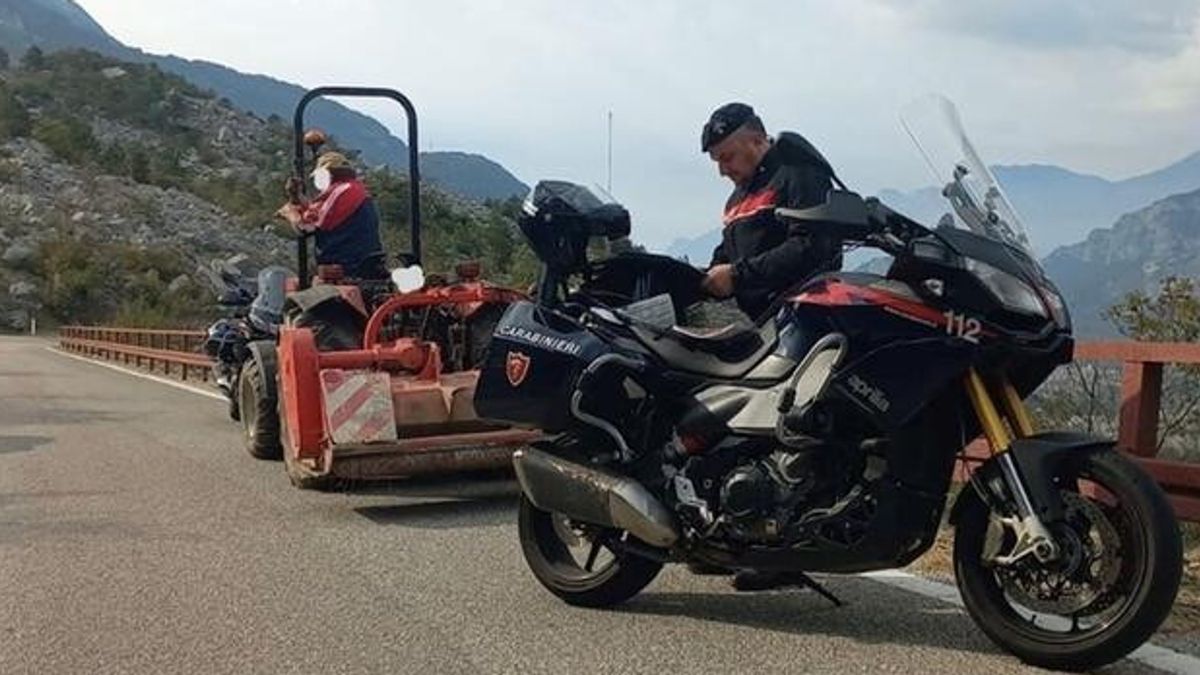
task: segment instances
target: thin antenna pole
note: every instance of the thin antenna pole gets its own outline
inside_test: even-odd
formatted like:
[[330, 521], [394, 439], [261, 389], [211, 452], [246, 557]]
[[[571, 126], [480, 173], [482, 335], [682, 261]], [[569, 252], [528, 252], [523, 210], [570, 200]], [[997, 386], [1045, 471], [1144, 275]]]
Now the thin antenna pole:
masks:
[[611, 195], [612, 189], [612, 142], [613, 120], [613, 112], [610, 110], [607, 117], [608, 129], [607, 164], [607, 184], [606, 189]]

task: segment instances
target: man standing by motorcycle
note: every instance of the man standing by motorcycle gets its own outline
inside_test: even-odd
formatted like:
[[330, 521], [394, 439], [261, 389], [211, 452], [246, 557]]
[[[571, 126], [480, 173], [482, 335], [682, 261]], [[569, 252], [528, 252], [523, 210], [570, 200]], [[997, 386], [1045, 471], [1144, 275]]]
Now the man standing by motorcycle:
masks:
[[[782, 132], [774, 140], [766, 132], [762, 121], [748, 104], [733, 102], [716, 109], [702, 129], [701, 147], [717, 165], [721, 175], [730, 179], [736, 187], [724, 206], [722, 242], [715, 248], [709, 270], [702, 284], [705, 292], [716, 298], [734, 297], [740, 309], [753, 320], [762, 321], [780, 293], [817, 273], [841, 269], [841, 242], [829, 237], [809, 235], [795, 230], [775, 218], [775, 208], [808, 208], [823, 203], [836, 178], [830, 165], [808, 141], [793, 132]], [[763, 590], [802, 582], [803, 575], [745, 570], [736, 574], [732, 583], [740, 590]], [[698, 574], [725, 574], [731, 571], [706, 565], [693, 564], [688, 567]]]
[[386, 260], [379, 233], [379, 213], [366, 187], [359, 179], [357, 173], [345, 156], [336, 152], [326, 152], [319, 157], [312, 175], [313, 182], [319, 193], [312, 201], [299, 203], [289, 202], [277, 210], [277, 215], [285, 219], [299, 232], [314, 232], [316, 240], [316, 256], [318, 265], [340, 265], [347, 277], [359, 279], [388, 279]]
[[755, 320], [760, 320], [781, 292], [817, 273], [841, 269], [841, 242], [831, 237], [806, 235], [775, 219], [775, 208], [806, 208], [821, 204], [837, 179], [827, 160], [799, 134], [784, 131], [773, 139], [766, 132], [762, 121], [748, 104], [734, 102], [716, 109], [702, 129], [701, 147], [717, 165], [721, 175], [730, 179], [736, 187], [725, 205], [722, 241], [716, 248], [702, 288], [716, 299], [734, 297], [740, 309]]

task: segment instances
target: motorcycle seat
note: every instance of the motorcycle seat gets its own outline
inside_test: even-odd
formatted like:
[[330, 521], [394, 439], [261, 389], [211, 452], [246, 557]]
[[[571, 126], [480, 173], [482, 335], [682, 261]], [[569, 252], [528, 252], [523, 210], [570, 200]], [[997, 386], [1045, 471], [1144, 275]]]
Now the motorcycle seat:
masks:
[[676, 326], [663, 330], [657, 330], [649, 326], [635, 324], [630, 328], [642, 343], [674, 369], [717, 378], [737, 378], [746, 374], [773, 350], [778, 339], [776, 321], [770, 320], [761, 325], [731, 324], [713, 332], [703, 331]]

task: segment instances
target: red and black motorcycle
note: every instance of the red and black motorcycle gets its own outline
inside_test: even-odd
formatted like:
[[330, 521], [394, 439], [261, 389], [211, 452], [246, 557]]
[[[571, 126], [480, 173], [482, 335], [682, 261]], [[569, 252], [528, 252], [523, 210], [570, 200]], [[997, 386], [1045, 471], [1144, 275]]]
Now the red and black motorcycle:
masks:
[[1161, 489], [1107, 440], [1064, 431], [1037, 431], [1023, 400], [1073, 354], [1070, 319], [1061, 297], [1032, 254], [1024, 230], [993, 177], [972, 148], [947, 101], [938, 109], [948, 124], [953, 171], [944, 188], [955, 213], [933, 230], [849, 190], [831, 190], [824, 206], [776, 213], [790, 224], [885, 252], [895, 258], [885, 276], [832, 272], [807, 281], [758, 324], [708, 335], [673, 325], [684, 307], [696, 302], [700, 273], [679, 262], [642, 254], [588, 262], [588, 239], [628, 235], [629, 213], [576, 185], [544, 181], [535, 188], [520, 224], [545, 266], [537, 303], [519, 302], [509, 309], [494, 334], [474, 404], [481, 415], [553, 431], [554, 439], [516, 453], [514, 464], [523, 492], [518, 523], [522, 550], [537, 580], [568, 603], [609, 606], [638, 594], [669, 561], [728, 569], [775, 572], [823, 591], [805, 572], [850, 573], [905, 566], [930, 548], [938, 532], [956, 458], [981, 433], [993, 452], [953, 503], [954, 563], [958, 586], [970, 615], [995, 642], [1032, 665], [1083, 670], [1114, 661], [1141, 645], [1165, 619], [1177, 592], [1181, 570], [1181, 543], [1176, 522]]

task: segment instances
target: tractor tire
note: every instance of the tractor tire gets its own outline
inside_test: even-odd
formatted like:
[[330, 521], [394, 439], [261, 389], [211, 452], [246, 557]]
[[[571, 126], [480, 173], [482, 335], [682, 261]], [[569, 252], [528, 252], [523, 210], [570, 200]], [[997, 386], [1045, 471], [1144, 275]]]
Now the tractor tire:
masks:
[[236, 422], [241, 421], [240, 407], [239, 402], [239, 396], [231, 395], [228, 398], [228, 402], [227, 411], [230, 419]]
[[468, 360], [467, 369], [481, 368], [486, 360], [487, 350], [496, 327], [508, 308], [508, 305], [498, 304], [490, 304], [481, 308], [467, 320], [466, 334]]
[[237, 401], [244, 432], [245, 447], [250, 455], [258, 459], [267, 460], [279, 460], [282, 455], [277, 399], [267, 381], [267, 377], [274, 377], [274, 373], [268, 374], [264, 373], [255, 359], [251, 358], [247, 360], [238, 379], [238, 392]]
[[326, 303], [299, 314], [294, 322], [294, 326], [309, 328], [313, 333], [318, 351], [337, 351], [361, 348], [363, 341], [363, 321], [346, 306], [338, 303]]

